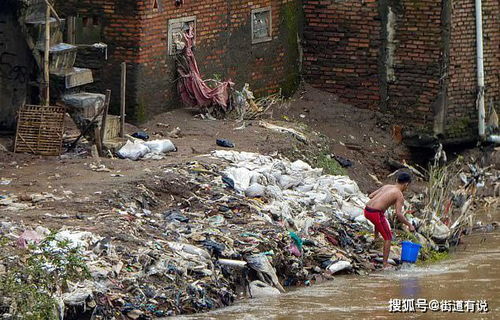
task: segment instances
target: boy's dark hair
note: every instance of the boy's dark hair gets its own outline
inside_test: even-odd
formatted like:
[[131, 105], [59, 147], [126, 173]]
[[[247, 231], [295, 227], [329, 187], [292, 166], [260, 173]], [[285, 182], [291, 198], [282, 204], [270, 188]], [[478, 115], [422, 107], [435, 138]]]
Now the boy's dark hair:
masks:
[[405, 172], [402, 172], [398, 174], [397, 178], [397, 182], [401, 184], [408, 183], [410, 183], [412, 180], [411, 175], [409, 173]]

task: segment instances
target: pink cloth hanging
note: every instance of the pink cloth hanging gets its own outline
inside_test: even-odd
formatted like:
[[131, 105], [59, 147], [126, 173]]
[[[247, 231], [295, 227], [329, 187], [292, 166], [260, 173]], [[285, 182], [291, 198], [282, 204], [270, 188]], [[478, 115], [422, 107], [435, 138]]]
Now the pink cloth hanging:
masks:
[[183, 54], [187, 62], [188, 71], [180, 65], [178, 67], [178, 72], [180, 76], [178, 83], [178, 90], [182, 100], [185, 104], [193, 106], [205, 107], [214, 104], [222, 106], [226, 110], [228, 104], [230, 89], [234, 83], [230, 81], [221, 82], [216, 88], [210, 88], [201, 77], [194, 54], [192, 50], [194, 39], [194, 31], [191, 26], [184, 34], [185, 46]]

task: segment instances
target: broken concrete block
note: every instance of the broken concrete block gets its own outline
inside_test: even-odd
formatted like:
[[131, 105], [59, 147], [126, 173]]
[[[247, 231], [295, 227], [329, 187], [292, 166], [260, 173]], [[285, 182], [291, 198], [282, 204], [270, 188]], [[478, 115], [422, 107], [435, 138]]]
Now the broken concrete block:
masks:
[[83, 117], [87, 118], [91, 118], [96, 115], [99, 109], [104, 105], [105, 99], [105, 95], [103, 94], [91, 93], [84, 92], [80, 93], [63, 95], [62, 100], [69, 108], [76, 109], [75, 112], [80, 113]]

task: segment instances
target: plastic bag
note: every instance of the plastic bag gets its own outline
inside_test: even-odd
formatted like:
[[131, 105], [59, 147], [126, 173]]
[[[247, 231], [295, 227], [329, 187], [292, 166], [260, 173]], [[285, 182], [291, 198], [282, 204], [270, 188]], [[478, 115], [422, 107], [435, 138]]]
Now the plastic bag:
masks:
[[251, 295], [254, 298], [260, 298], [279, 295], [281, 294], [279, 290], [269, 285], [268, 284], [258, 280], [255, 280], [250, 283], [249, 287]]
[[251, 185], [245, 190], [245, 196], [251, 198], [256, 198], [264, 196], [266, 188], [260, 184], [255, 183]]
[[279, 291], [284, 292], [285, 291], [279, 282], [276, 272], [274, 268], [271, 264], [266, 256], [262, 254], [255, 254], [247, 257], [246, 259], [249, 267], [253, 269], [262, 275], [263, 274], [267, 276], [270, 283], [274, 285]]
[[333, 274], [343, 270], [346, 269], [350, 269], [351, 267], [351, 263], [347, 261], [339, 261], [332, 263], [327, 269]]
[[150, 152], [150, 150], [146, 145], [139, 141], [134, 142], [134, 143], [130, 141], [127, 141], [125, 145], [117, 152], [117, 155], [122, 158], [125, 158], [130, 159], [135, 161], [142, 157], [149, 152]]
[[143, 143], [150, 149], [151, 152], [156, 153], [165, 153], [174, 151], [178, 151], [177, 150], [174, 144], [168, 139], [164, 139], [160, 140], [154, 140]]

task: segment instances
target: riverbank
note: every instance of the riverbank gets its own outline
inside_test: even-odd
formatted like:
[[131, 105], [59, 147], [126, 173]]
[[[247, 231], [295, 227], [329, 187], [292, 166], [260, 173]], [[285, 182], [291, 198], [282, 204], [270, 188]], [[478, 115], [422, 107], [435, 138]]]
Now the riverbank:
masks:
[[[448, 320], [455, 319], [499, 319], [500, 309], [498, 288], [500, 282], [498, 242], [500, 238], [500, 230], [494, 231], [481, 230], [464, 237], [461, 245], [452, 250], [447, 259], [429, 265], [414, 267], [403, 270], [378, 273], [374, 273], [367, 276], [347, 275], [336, 277], [334, 281], [327, 282], [310, 287], [291, 290], [286, 294], [272, 298], [240, 301], [229, 307], [204, 314], [176, 317], [176, 319], [202, 320], [251, 319], [305, 319], [312, 318], [320, 320], [334, 319], [375, 319], [427, 318]], [[485, 225], [499, 220], [498, 212], [490, 209], [478, 215], [477, 219]], [[408, 310], [404, 312], [389, 312], [390, 300], [401, 302]], [[486, 301], [488, 312], [480, 311], [478, 304]], [[437, 308], [433, 301], [433, 310], [422, 311], [434, 300], [438, 301]], [[469, 301], [466, 307], [460, 308], [460, 302]], [[452, 311], [446, 311], [446, 304], [450, 306]], [[446, 303], [443, 311], [441, 305], [442, 301]], [[417, 300], [425, 302], [418, 305]]]
[[[338, 105], [334, 112], [337, 129], [327, 136], [310, 128], [320, 117], [301, 100], [308, 99], [317, 105], [319, 99], [314, 90], [312, 96], [297, 97], [290, 106], [276, 112], [268, 122], [304, 133], [306, 140], [261, 126], [258, 121], [248, 121], [244, 124], [230, 121], [198, 120], [184, 110], [163, 115], [145, 126], [152, 138], [160, 138], [165, 123], [182, 128], [172, 140], [179, 150], [158, 160], [129, 161], [120, 159], [95, 159], [86, 154], [66, 154], [59, 158], [44, 158], [6, 153], [2, 154], [1, 244], [3, 272], [15, 276], [8, 279], [12, 285], [19, 278], [25, 286], [17, 286], [17, 296], [28, 302], [44, 299], [47, 314], [52, 315], [51, 302], [64, 307], [68, 318], [99, 316], [105, 319], [128, 317], [133, 319], [201, 312], [228, 305], [249, 295], [276, 294], [286, 286], [305, 286], [331, 279], [336, 272], [365, 274], [379, 267], [380, 251], [372, 242], [370, 227], [360, 215], [367, 193], [385, 181], [392, 181], [388, 175], [395, 169], [386, 163], [389, 158], [370, 156], [392, 148], [402, 150], [391, 155], [402, 163], [406, 152], [378, 123], [377, 116], [363, 110], [348, 118], [349, 107]], [[254, 154], [224, 152], [215, 145], [215, 138], [230, 138], [236, 145], [235, 150], [258, 152]], [[415, 209], [426, 207], [424, 198], [419, 198], [425, 184], [419, 181], [408, 198]], [[19, 309], [34, 310], [31, 304], [16, 305], [11, 298], [1, 309], [5, 314]], [[45, 285], [50, 295], [33, 296], [33, 285]], [[334, 157], [352, 162], [346, 169]], [[405, 231], [398, 231], [399, 240], [408, 235]], [[254, 293], [248, 292], [248, 283], [253, 283]], [[391, 257], [396, 261], [400, 253], [394, 251]], [[353, 129], [354, 122], [363, 124], [359, 128]], [[322, 108], [332, 101], [323, 99]], [[73, 244], [78, 244], [82, 250], [75, 251]], [[140, 128], [129, 127], [130, 133]], [[427, 230], [430, 238], [435, 230]], [[307, 125], [293, 120], [302, 119]]]
[[[38, 202], [33, 194], [27, 198], [11, 198], [13, 207], [31, 202], [34, 208], [19, 209], [19, 215], [26, 211], [45, 207], [46, 212], [40, 219], [65, 225], [59, 229], [53, 225], [53, 236], [43, 222], [33, 227], [35, 231], [22, 231], [29, 228], [14, 221], [2, 221], [3, 257], [7, 258], [6, 273], [14, 276], [4, 288], [11, 288], [17, 277], [24, 279], [18, 298], [38, 299], [27, 289], [34, 284], [60, 282], [53, 297], [64, 306], [67, 319], [93, 315], [109, 319], [123, 314], [133, 319], [195, 313], [227, 306], [242, 298], [280, 295], [288, 287], [307, 286], [323, 282], [340, 273], [366, 275], [380, 267], [381, 253], [373, 242], [371, 227], [361, 214], [366, 197], [349, 177], [327, 175], [299, 160], [294, 162], [262, 155], [221, 150], [182, 165], [167, 165], [148, 180], [106, 191], [101, 196], [106, 200], [99, 204], [101, 210], [92, 216], [72, 217], [65, 215], [56, 216], [46, 211], [64, 205], [65, 200], [43, 194]], [[454, 238], [450, 230], [443, 236], [444, 225], [424, 232], [426, 225], [420, 224], [419, 242], [426, 241], [430, 249]], [[35, 281], [32, 277], [54, 273], [58, 276]], [[403, 230], [396, 230], [397, 240], [411, 236]], [[400, 255], [395, 245], [390, 257], [397, 263]], [[17, 249], [9, 245], [9, 240], [17, 240]], [[23, 266], [16, 271], [15, 264]], [[80, 250], [72, 251], [78, 245]]]

